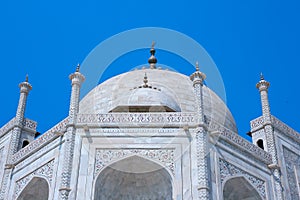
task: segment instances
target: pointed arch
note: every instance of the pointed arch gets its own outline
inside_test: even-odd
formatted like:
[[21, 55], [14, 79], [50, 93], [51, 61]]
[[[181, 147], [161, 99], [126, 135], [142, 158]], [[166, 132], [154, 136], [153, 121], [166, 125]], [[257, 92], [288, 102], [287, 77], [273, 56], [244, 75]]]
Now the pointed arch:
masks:
[[34, 177], [26, 186], [19, 196], [18, 196], [17, 200], [48, 200], [49, 198], [49, 186], [48, 182], [44, 178], [38, 177]]
[[161, 199], [172, 200], [172, 178], [168, 171], [163, 167], [154, 162], [144, 158], [134, 155], [135, 156], [128, 157], [122, 160], [116, 162], [103, 169], [95, 181], [94, 188], [94, 200], [100, 200], [104, 199], [108, 200], [121, 199]]
[[263, 199], [258, 192], [252, 185], [252, 184], [247, 181], [247, 179], [241, 176], [237, 177], [236, 177], [228, 179], [225, 183], [223, 189], [223, 199], [226, 200], [263, 200]]

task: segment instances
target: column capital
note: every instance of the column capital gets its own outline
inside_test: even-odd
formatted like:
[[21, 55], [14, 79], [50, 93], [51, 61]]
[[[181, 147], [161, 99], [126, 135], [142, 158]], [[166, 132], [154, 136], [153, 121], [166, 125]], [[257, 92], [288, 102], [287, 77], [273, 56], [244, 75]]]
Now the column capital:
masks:
[[261, 73], [260, 77], [260, 81], [256, 84], [256, 88], [261, 92], [262, 91], [268, 91], [269, 86], [270, 88], [270, 83], [264, 79], [264, 77], [262, 73]]
[[69, 79], [72, 81], [72, 85], [75, 84], [81, 85], [81, 83], [85, 81], [85, 76], [81, 74], [79, 68], [80, 70], [80, 64], [78, 64], [75, 72], [69, 75]]
[[29, 92], [32, 88], [31, 84], [28, 82], [28, 75], [26, 75], [26, 77], [25, 81], [19, 84], [20, 92], [20, 93], [24, 93], [28, 94]]
[[204, 73], [199, 70], [199, 64], [200, 63], [196, 62], [196, 71], [192, 74], [190, 76], [190, 80], [193, 81], [194, 85], [196, 84], [200, 84], [203, 85], [203, 81], [206, 79], [206, 75]]

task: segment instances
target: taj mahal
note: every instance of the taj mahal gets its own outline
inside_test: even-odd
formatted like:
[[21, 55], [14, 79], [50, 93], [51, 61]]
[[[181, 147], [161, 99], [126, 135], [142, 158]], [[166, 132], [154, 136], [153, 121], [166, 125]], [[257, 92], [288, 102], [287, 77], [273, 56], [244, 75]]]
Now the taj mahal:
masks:
[[28, 96], [32, 88], [27, 77], [20, 85], [20, 95], [16, 115], [0, 128], [0, 200], [140, 200], [300, 200], [300, 134], [271, 114], [268, 97], [269, 82], [261, 75], [256, 86], [261, 103], [262, 115], [250, 122], [252, 143], [239, 135], [233, 116], [221, 98], [205, 84], [206, 75], [196, 66], [195, 72], [188, 76], [171, 70], [165, 70], [158, 67], [154, 47], [151, 47], [148, 66], [118, 75], [99, 84], [80, 100], [81, 87], [86, 78], [80, 71], [80, 65], [69, 77], [71, 81], [69, 112], [65, 118], [49, 130], [39, 135], [37, 131], [37, 122], [24, 116]]

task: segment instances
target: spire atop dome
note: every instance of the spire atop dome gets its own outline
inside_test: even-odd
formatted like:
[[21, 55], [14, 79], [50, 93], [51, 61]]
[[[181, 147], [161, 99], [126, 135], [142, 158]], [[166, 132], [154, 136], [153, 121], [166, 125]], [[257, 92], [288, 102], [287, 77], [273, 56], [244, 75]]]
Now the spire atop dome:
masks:
[[28, 82], [28, 74], [26, 74], [25, 82], [29, 83]]
[[150, 65], [150, 69], [156, 69], [156, 66], [157, 60], [155, 56], [155, 53], [156, 51], [154, 47], [155, 46], [155, 42], [153, 41], [151, 46], [150, 53], [151, 55], [149, 59], [148, 58], [148, 62]]
[[145, 72], [144, 81], [143, 79], [144, 84], [143, 87], [146, 88], [148, 87], [148, 83], [147, 85], [148, 81], [147, 74]]

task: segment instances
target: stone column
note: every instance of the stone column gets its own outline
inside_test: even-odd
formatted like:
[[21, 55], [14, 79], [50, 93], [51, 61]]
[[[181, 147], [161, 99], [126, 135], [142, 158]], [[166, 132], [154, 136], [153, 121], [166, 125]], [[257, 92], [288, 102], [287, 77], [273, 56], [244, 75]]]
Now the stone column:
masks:
[[69, 115], [68, 119], [67, 130], [64, 136], [65, 142], [63, 148], [63, 158], [61, 178], [61, 183], [59, 191], [59, 195], [60, 199], [65, 200], [69, 199], [69, 194], [72, 189], [70, 187], [72, 170], [73, 166], [74, 149], [75, 143], [75, 136], [76, 130], [75, 125], [77, 120], [77, 116], [79, 109], [80, 90], [82, 82], [84, 82], [85, 78], [79, 71], [79, 65], [78, 65], [75, 73], [71, 74], [69, 77], [72, 83], [72, 88], [70, 102]]
[[26, 76], [26, 78], [25, 82], [20, 83], [19, 86], [20, 90], [20, 94], [18, 106], [15, 118], [15, 125], [12, 131], [9, 143], [8, 152], [6, 159], [6, 163], [4, 171], [3, 180], [2, 178], [1, 188], [0, 199], [8, 199], [7, 197], [7, 193], [9, 189], [10, 182], [9, 180], [14, 167], [12, 161], [12, 157], [19, 149], [20, 138], [23, 125], [25, 109], [26, 109], [27, 99], [29, 92], [32, 88], [31, 84], [29, 83], [28, 82], [28, 76]]
[[203, 88], [203, 82], [207, 76], [205, 74], [199, 71], [198, 63], [196, 63], [196, 71], [189, 77], [193, 82], [194, 91], [196, 96], [197, 111], [198, 119], [197, 123], [198, 125], [196, 129], [196, 134], [192, 134], [192, 149], [191, 154], [195, 154], [191, 157], [195, 157], [196, 154], [196, 164], [192, 165], [197, 169], [197, 199], [202, 200], [206, 200], [210, 199], [209, 183], [208, 181], [209, 177], [208, 174], [207, 141], [207, 128], [204, 122], [203, 94], [202, 92]]
[[268, 89], [270, 85], [270, 83], [264, 80], [264, 78], [262, 74], [261, 73], [261, 77], [260, 81], [256, 84], [256, 86], [260, 93], [262, 109], [262, 114], [264, 121], [264, 128], [267, 147], [267, 151], [271, 154], [272, 158], [272, 162], [274, 162], [268, 167], [273, 171], [272, 175], [274, 180], [273, 181], [274, 195], [274, 199], [280, 200], [284, 200], [283, 194], [283, 190], [281, 180], [281, 174], [278, 159], [276, 138], [273, 129], [272, 123], [272, 119], [268, 97]]

